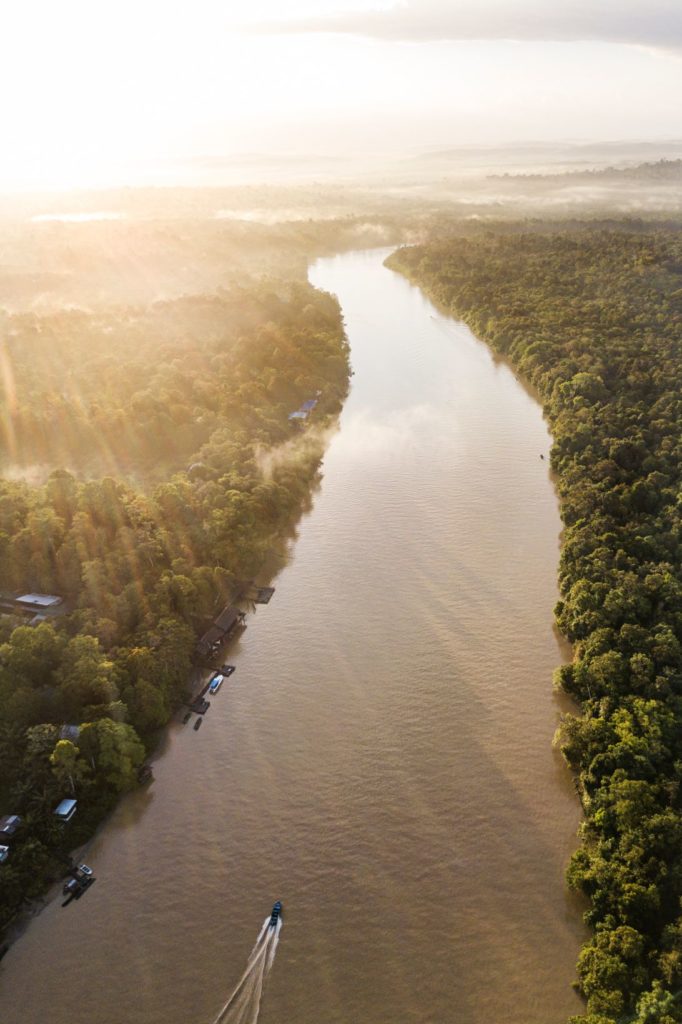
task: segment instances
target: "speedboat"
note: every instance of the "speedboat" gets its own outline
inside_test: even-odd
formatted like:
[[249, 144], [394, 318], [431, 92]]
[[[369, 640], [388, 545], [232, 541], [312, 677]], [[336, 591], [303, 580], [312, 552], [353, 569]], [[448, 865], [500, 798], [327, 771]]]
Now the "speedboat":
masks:
[[218, 673], [211, 679], [209, 687], [209, 693], [214, 694], [216, 693], [222, 684], [224, 678], [223, 675]]
[[276, 926], [282, 910], [282, 903], [278, 899], [273, 906], [269, 923], [269, 927], [273, 928]]

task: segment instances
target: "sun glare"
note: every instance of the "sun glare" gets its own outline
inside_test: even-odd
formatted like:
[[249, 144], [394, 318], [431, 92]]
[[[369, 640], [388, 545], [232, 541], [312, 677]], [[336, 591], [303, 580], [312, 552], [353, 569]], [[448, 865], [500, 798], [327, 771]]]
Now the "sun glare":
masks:
[[283, 32], [276, 27], [289, 19], [347, 11], [365, 12], [397, 5], [353, 0], [278, 3], [273, 0], [258, 0], [248, 6], [205, 0], [190, 5], [121, 2], [115, 5], [72, 0], [58, 5], [42, 0], [30, 0], [5, 11], [0, 49], [0, 89], [11, 100], [0, 108], [0, 130], [4, 142], [0, 187], [34, 189], [91, 185], [192, 183], [192, 166], [205, 157], [226, 157], [242, 153], [324, 152], [331, 155], [378, 150], [404, 153], [445, 142], [511, 138], [628, 137], [675, 132], [682, 63], [677, 57], [605, 42], [564, 44], [502, 41], [391, 41], [345, 33]]

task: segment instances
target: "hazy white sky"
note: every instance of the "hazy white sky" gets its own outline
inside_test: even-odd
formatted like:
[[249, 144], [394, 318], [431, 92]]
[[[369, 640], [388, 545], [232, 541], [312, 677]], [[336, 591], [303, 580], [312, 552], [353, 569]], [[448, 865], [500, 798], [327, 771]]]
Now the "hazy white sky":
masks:
[[153, 161], [247, 152], [343, 153], [364, 150], [394, 152], [474, 142], [567, 138], [592, 139], [682, 137], [682, 0], [572, 0], [411, 0], [399, 3], [377, 0], [102, 0], [23, 0], [3, 7], [0, 37], [0, 128], [3, 144], [0, 184], [34, 186], [135, 180], [137, 169]]

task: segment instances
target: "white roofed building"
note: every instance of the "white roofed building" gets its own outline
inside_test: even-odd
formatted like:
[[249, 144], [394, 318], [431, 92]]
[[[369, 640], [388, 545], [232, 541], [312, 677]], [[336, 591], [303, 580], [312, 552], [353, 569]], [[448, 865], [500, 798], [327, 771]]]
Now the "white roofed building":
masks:
[[35, 593], [30, 593], [17, 597], [15, 600], [16, 604], [29, 609], [42, 610], [52, 609], [61, 604], [63, 599], [59, 596]]

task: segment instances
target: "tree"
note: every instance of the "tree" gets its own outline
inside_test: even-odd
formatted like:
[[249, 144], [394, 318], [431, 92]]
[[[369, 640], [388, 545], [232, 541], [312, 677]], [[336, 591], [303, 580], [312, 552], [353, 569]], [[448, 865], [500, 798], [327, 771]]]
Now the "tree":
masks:
[[137, 774], [145, 756], [144, 747], [131, 726], [105, 719], [83, 725], [80, 733], [78, 743], [81, 752], [94, 766], [96, 777], [101, 778], [117, 793], [133, 788], [137, 781]]
[[140, 733], [149, 733], [163, 726], [168, 719], [168, 705], [158, 687], [144, 679], [140, 679], [124, 693], [130, 713], [133, 725]]
[[71, 741], [63, 739], [58, 741], [49, 759], [56, 778], [63, 784], [68, 783], [71, 793], [75, 795], [77, 786], [89, 773], [88, 767], [81, 757], [78, 749]]
[[117, 698], [118, 692], [115, 680], [114, 664], [106, 658], [96, 637], [85, 635], [78, 635], [69, 641], [64, 651], [61, 664], [56, 675], [64, 705], [66, 716], [72, 720], [78, 717], [82, 709], [87, 705], [107, 704]]
[[8, 642], [0, 646], [1, 675], [18, 687], [22, 685], [35, 687], [48, 685], [52, 674], [60, 663], [66, 642], [66, 638], [55, 630], [51, 623], [44, 622], [36, 626], [19, 626], [12, 633]]
[[675, 1012], [675, 997], [663, 988], [657, 980], [650, 991], [643, 994], [637, 1004], [637, 1014], [633, 1024], [674, 1024], [680, 1018]]

